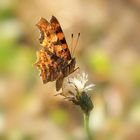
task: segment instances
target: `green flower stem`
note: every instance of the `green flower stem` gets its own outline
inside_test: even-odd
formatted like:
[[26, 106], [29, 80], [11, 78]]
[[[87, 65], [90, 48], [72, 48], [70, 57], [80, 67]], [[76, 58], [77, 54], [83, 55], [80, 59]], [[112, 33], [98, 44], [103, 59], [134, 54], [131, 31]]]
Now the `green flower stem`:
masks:
[[92, 134], [91, 134], [89, 126], [89, 118], [90, 114], [88, 114], [84, 113], [84, 123], [85, 129], [87, 136], [87, 140], [93, 140]]

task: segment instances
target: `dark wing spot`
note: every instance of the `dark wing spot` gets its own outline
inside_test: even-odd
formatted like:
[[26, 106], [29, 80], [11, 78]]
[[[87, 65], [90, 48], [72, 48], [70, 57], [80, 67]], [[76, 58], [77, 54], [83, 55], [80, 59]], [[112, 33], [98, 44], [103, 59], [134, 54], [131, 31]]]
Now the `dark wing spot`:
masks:
[[63, 44], [66, 44], [66, 41], [64, 37], [62, 40], [59, 41]]
[[66, 48], [65, 47], [64, 52], [67, 52], [68, 50], [68, 48]]
[[57, 26], [56, 33], [56, 34], [62, 32], [62, 30], [60, 26], [58, 28]]

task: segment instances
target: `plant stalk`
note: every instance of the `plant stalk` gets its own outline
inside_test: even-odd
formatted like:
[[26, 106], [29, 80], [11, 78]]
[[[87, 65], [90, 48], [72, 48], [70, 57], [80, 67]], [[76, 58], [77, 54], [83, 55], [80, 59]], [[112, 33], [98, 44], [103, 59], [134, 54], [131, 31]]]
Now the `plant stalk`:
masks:
[[90, 113], [87, 113], [89, 114], [84, 113], [84, 125], [87, 136], [87, 140], [93, 140], [93, 139], [89, 126], [89, 119]]

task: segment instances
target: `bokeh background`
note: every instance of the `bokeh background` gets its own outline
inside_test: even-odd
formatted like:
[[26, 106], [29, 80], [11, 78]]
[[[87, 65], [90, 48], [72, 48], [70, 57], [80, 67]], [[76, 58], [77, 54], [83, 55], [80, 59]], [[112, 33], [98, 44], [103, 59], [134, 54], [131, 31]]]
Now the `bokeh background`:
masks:
[[70, 47], [71, 37], [71, 33], [74, 33], [76, 38], [77, 32], [81, 33], [78, 46], [75, 52], [78, 66], [84, 71], [89, 74], [90, 83], [96, 84], [96, 86], [90, 94], [94, 104], [94, 110], [91, 112], [90, 123], [91, 130], [96, 140], [140, 140], [140, 0], [61, 0], [57, 1], [53, 0], [0, 0], [0, 140], [85, 140], [85, 134], [83, 126], [83, 116], [80, 109], [69, 102], [58, 96], [53, 96], [56, 94], [55, 87], [55, 83], [50, 83], [43, 85], [39, 77], [39, 72], [33, 65], [36, 60], [36, 51], [40, 49], [38, 38], [39, 38], [39, 32], [35, 25], [41, 17], [45, 17], [48, 21], [52, 15], [56, 16], [61, 24], [68, 44]]

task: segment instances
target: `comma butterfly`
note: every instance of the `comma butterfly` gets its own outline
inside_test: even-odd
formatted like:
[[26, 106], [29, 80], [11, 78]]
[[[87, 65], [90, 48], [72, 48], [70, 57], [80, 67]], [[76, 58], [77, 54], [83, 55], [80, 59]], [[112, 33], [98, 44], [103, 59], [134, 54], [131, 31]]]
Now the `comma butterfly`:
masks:
[[56, 17], [52, 16], [52, 17], [49, 23], [46, 19], [42, 18], [41, 17], [40, 21], [35, 25], [39, 28], [41, 36], [40, 36], [39, 40], [42, 47], [37, 53], [37, 61], [34, 65], [38, 67], [41, 72], [40, 76], [41, 76], [43, 83], [46, 83], [50, 81], [56, 81], [56, 91], [59, 91], [62, 87], [63, 81], [65, 77], [72, 73], [76, 70], [75, 68], [76, 62], [75, 58], [71, 56], [71, 54], [67, 44], [61, 27]]

